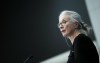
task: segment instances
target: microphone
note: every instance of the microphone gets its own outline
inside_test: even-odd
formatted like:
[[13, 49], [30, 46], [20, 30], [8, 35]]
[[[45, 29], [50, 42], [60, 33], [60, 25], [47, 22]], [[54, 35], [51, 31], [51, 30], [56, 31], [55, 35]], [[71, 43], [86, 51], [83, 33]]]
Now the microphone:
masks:
[[26, 59], [23, 63], [27, 63], [29, 60], [33, 59], [33, 56], [30, 56], [27, 58]]

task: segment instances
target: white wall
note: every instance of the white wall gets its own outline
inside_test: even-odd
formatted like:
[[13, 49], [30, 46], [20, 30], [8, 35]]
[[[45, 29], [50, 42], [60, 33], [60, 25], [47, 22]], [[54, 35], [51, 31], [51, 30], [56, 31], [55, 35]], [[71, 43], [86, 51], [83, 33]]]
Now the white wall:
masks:
[[[97, 42], [96, 45], [98, 49], [98, 52], [99, 52], [99, 57], [100, 57], [100, 0], [85, 0], [88, 11], [90, 18], [93, 27], [96, 38], [96, 41]], [[100, 59], [100, 58], [99, 58]]]

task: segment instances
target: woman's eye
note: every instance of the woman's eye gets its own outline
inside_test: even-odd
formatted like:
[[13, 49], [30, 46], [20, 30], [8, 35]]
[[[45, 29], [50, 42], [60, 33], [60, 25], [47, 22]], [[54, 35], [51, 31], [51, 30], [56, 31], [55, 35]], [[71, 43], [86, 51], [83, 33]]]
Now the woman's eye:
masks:
[[61, 23], [65, 23], [64, 24], [68, 21], [64, 21]]

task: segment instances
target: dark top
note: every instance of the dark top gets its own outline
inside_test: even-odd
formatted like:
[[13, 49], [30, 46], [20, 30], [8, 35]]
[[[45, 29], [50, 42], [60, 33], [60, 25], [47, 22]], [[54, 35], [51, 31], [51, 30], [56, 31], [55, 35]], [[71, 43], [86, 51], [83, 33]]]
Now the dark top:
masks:
[[79, 34], [75, 39], [70, 51], [70, 52], [67, 63], [99, 63], [99, 56], [97, 52], [96, 48], [92, 41], [89, 37], [84, 35], [85, 34]]

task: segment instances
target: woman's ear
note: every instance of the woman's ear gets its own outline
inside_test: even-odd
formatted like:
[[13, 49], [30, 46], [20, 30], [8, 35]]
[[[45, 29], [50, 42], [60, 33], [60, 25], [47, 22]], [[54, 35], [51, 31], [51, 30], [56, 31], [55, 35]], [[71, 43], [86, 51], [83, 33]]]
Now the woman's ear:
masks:
[[74, 22], [74, 27], [77, 28], [78, 28], [79, 24], [78, 22]]

